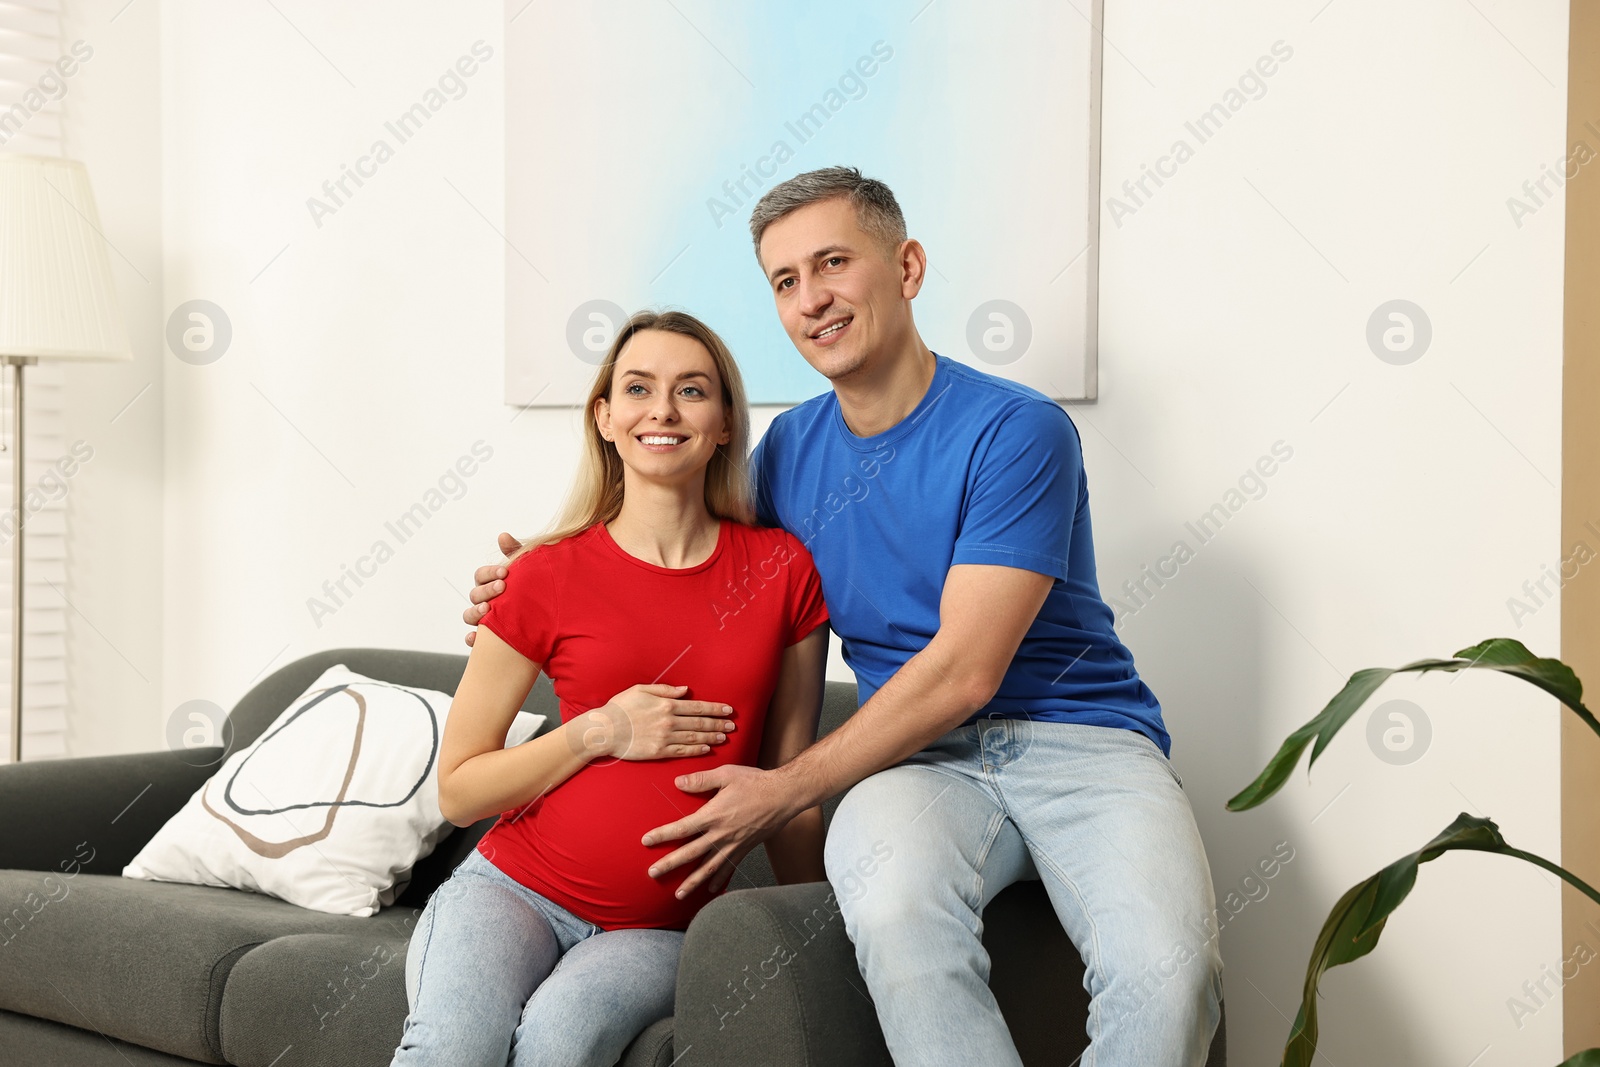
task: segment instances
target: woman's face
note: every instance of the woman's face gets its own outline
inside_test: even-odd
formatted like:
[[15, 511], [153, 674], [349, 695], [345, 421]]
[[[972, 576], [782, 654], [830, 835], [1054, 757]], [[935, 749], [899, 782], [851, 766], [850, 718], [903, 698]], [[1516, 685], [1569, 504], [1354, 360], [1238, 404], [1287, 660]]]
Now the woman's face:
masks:
[[728, 443], [731, 435], [722, 398], [722, 384], [710, 353], [697, 340], [680, 334], [646, 329], [632, 336], [618, 355], [609, 396], [596, 400], [595, 417], [601, 434], [613, 442], [624, 465], [635, 473], [656, 482], [684, 483], [702, 475], [717, 447]]

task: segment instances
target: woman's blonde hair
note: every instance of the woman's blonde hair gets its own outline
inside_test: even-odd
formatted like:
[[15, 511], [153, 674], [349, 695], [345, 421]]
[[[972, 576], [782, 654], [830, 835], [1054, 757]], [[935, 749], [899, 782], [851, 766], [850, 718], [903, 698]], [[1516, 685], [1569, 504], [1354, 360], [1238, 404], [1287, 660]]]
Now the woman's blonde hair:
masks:
[[689, 337], [699, 342], [711, 356], [721, 384], [725, 423], [730, 435], [728, 443], [718, 447], [708, 463], [705, 480], [705, 504], [713, 517], [754, 524], [753, 492], [747, 466], [750, 420], [742, 378], [729, 349], [715, 331], [693, 315], [679, 311], [645, 310], [634, 313], [616, 334], [598, 370], [584, 405], [584, 453], [579, 472], [557, 518], [547, 530], [522, 542], [522, 546], [506, 560], [507, 564], [533, 547], [555, 543], [600, 523], [609, 523], [620, 514], [624, 493], [624, 467], [614, 443], [602, 438], [594, 415], [597, 400], [610, 399], [617, 359], [628, 341], [641, 332], [655, 330]]

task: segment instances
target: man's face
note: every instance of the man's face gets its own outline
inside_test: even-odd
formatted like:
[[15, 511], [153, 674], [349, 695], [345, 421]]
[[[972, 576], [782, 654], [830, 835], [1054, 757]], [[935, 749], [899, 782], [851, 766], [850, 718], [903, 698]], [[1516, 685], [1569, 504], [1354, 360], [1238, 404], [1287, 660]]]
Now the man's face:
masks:
[[762, 236], [759, 257], [771, 286], [780, 320], [795, 347], [813, 368], [831, 380], [843, 378], [870, 364], [876, 354], [899, 342], [909, 325], [909, 295], [895, 252], [885, 248], [879, 239], [861, 229], [855, 211], [848, 199], [840, 197], [802, 207], [767, 227]]

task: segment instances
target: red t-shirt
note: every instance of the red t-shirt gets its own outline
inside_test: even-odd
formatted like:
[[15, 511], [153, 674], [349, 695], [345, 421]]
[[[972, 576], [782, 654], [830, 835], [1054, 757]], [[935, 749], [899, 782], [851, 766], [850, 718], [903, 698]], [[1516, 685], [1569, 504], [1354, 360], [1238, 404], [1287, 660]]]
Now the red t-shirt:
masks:
[[685, 844], [687, 839], [646, 847], [640, 842], [645, 832], [693, 813], [714, 794], [681, 791], [673, 782], [678, 775], [726, 764], [755, 765], [783, 651], [828, 619], [819, 578], [807, 549], [790, 533], [724, 520], [712, 555], [699, 565], [675, 570], [657, 566], [624, 552], [602, 523], [555, 544], [532, 549], [509, 565], [504, 592], [492, 600], [480, 622], [550, 676], [565, 723], [636, 684], [686, 685], [686, 698], [721, 702], [733, 708], [734, 731], [707, 755], [632, 761], [604, 757], [591, 762], [522, 811], [506, 811], [478, 844], [479, 852], [511, 877], [601, 928], [683, 928], [713, 896], [703, 887], [680, 902], [673, 894], [698, 864], [686, 865], [658, 879], [648, 876], [648, 865]]

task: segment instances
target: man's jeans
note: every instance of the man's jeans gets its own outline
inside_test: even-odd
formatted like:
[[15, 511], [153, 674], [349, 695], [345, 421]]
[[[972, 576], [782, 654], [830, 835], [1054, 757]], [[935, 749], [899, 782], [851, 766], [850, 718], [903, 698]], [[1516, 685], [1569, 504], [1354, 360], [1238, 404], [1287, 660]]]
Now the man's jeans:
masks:
[[683, 931], [650, 929], [604, 931], [514, 880], [474, 849], [430, 899], [410, 940], [405, 971], [409, 1013], [392, 1065], [484, 1065], [522, 1067], [616, 1063], [632, 1040], [652, 1022], [672, 1015]]
[[891, 1053], [899, 1066], [1022, 1067], [989, 985], [990, 960], [981, 942], [983, 909], [1001, 889], [1018, 880], [1041, 878], [1062, 925], [1083, 958], [1091, 1004], [1082, 1067], [1202, 1067], [1219, 1020], [1222, 987], [1213, 890], [1206, 856], [1182, 783], [1156, 744], [1132, 729], [988, 717], [951, 731], [905, 761], [870, 776], [847, 792], [831, 822], [826, 844], [826, 866]]

